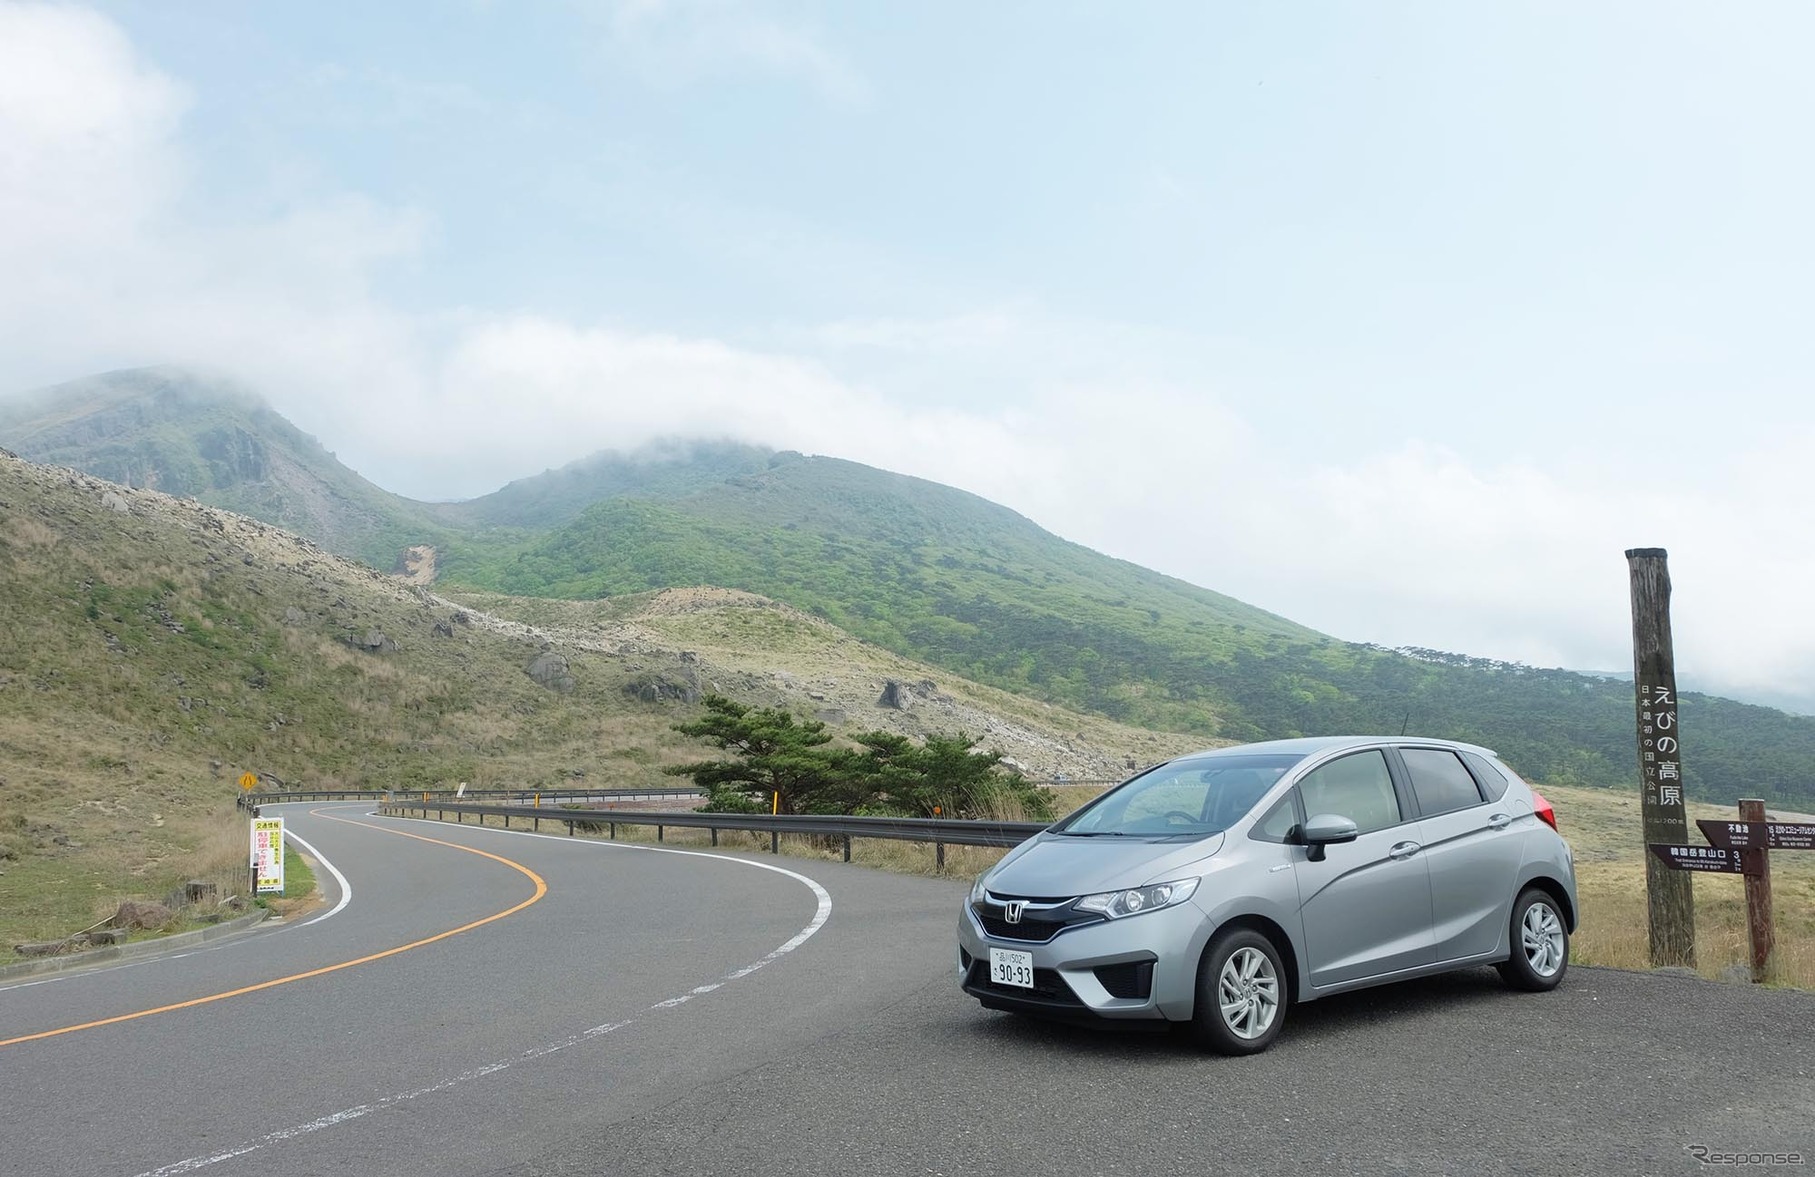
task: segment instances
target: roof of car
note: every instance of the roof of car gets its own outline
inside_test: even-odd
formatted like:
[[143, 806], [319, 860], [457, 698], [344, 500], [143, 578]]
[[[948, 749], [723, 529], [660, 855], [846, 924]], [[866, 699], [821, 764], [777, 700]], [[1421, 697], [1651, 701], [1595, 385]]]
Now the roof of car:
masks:
[[1492, 750], [1476, 745], [1457, 741], [1417, 736], [1337, 736], [1303, 737], [1229, 746], [1192, 753], [1188, 758], [1210, 755], [1244, 754], [1288, 754], [1306, 756], [1347, 747], [1361, 747], [1386, 743], [1408, 745], [1432, 745], [1466, 750], [1492, 756]]

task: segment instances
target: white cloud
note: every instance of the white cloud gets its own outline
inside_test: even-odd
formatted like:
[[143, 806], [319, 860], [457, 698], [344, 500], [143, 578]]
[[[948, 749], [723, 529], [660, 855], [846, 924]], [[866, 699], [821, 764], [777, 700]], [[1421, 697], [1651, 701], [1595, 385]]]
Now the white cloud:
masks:
[[687, 85], [723, 75], [756, 74], [802, 80], [824, 98], [843, 104], [860, 104], [869, 98], [869, 85], [859, 71], [805, 23], [779, 20], [744, 0], [614, 0], [600, 11], [608, 51], [634, 65], [647, 79], [666, 85]]
[[173, 161], [163, 149], [188, 101], [182, 86], [140, 63], [122, 32], [95, 14], [62, 5], [0, 4], [0, 160], [0, 273], [34, 274], [43, 260], [63, 251], [97, 253], [130, 245], [147, 227], [147, 214], [173, 191], [180, 177]]

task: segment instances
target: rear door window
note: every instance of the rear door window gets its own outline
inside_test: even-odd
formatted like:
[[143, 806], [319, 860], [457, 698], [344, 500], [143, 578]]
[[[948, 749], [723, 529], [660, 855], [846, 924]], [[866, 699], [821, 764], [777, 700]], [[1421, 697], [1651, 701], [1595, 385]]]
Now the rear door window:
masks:
[[1483, 798], [1475, 780], [1456, 753], [1445, 749], [1401, 748], [1400, 753], [1422, 816], [1431, 817], [1482, 804]]
[[1463, 752], [1463, 757], [1481, 787], [1483, 794], [1488, 801], [1498, 801], [1505, 793], [1509, 785], [1506, 775], [1490, 760], [1475, 753]]

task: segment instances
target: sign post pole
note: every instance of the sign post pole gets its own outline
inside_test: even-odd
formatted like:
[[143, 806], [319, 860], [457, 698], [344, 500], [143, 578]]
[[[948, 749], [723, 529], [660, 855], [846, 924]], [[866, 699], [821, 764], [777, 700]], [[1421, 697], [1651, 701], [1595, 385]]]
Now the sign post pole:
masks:
[[[1666, 550], [1659, 548], [1627, 549], [1631, 593], [1638, 748], [1644, 839], [1650, 845], [1680, 845], [1688, 842], [1688, 824], [1682, 779], [1673, 650], [1669, 616], [1670, 585]], [[1655, 854], [1646, 856], [1649, 949], [1652, 966], [1695, 966], [1693, 891], [1689, 871], [1673, 870]]]
[[[1745, 863], [1745, 886], [1751, 956], [1751, 979], [1757, 984], [1765, 980], [1774, 946], [1774, 923], [1768, 848], [1761, 846], [1741, 852]], [[1763, 799], [1741, 799], [1737, 805], [1741, 822], [1765, 822], [1767, 817]]]

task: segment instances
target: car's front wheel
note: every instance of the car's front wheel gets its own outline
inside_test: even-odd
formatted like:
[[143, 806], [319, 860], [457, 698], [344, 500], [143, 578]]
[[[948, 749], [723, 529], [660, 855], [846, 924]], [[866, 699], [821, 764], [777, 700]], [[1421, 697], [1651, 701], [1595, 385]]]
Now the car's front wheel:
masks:
[[1567, 970], [1569, 935], [1563, 913], [1554, 897], [1540, 888], [1532, 887], [1521, 892], [1514, 904], [1510, 919], [1511, 957], [1496, 967], [1508, 986], [1529, 991], [1546, 991], [1557, 987]]
[[1267, 937], [1250, 928], [1234, 928], [1220, 934], [1209, 946], [1200, 965], [1194, 1020], [1195, 1037], [1204, 1045], [1225, 1055], [1253, 1054], [1266, 1049], [1280, 1032], [1285, 1019], [1288, 990], [1279, 953]]

